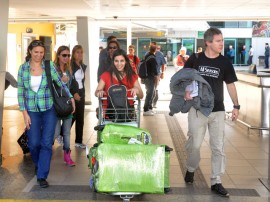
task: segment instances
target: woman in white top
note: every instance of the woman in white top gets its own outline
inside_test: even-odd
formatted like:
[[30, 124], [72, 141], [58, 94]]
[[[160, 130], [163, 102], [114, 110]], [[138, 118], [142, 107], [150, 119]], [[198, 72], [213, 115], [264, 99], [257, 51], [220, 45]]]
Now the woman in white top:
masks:
[[76, 110], [74, 115], [72, 125], [75, 121], [75, 131], [76, 135], [75, 142], [75, 146], [83, 149], [87, 146], [83, 143], [83, 134], [84, 120], [85, 100], [85, 88], [84, 84], [85, 78], [85, 72], [87, 67], [83, 62], [83, 49], [81, 45], [75, 45], [72, 51], [71, 64], [72, 70], [72, 74], [77, 83], [76, 88], [72, 89], [71, 92], [74, 97], [76, 106]]

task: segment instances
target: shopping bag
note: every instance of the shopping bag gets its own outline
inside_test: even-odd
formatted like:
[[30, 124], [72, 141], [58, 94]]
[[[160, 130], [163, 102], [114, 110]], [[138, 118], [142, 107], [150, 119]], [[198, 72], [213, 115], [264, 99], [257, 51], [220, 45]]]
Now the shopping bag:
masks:
[[24, 131], [17, 141], [23, 152], [23, 154], [29, 153], [30, 151], [28, 147], [28, 138], [26, 134], [27, 133], [27, 129], [24, 130]]

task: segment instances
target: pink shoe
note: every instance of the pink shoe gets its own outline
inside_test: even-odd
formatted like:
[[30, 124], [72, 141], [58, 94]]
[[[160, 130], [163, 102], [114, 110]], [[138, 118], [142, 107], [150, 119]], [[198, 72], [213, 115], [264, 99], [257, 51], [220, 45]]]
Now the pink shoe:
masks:
[[74, 166], [75, 166], [75, 162], [73, 162], [70, 156], [71, 150], [69, 150], [68, 154], [65, 150], [64, 153], [64, 160], [67, 165], [71, 167]]

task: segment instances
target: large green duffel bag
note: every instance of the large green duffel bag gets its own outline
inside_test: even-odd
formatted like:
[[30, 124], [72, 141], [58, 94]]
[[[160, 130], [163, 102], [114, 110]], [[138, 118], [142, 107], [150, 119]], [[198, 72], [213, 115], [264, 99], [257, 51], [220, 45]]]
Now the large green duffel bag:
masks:
[[98, 143], [103, 143], [122, 144], [151, 144], [152, 139], [150, 134], [147, 130], [133, 126], [117, 124], [105, 124], [107, 125], [103, 125], [95, 127], [95, 128], [98, 132]]
[[89, 156], [89, 166], [92, 170], [92, 180], [95, 190], [99, 192], [106, 192], [110, 193], [117, 192], [128, 192], [151, 193], [164, 193], [170, 188], [169, 173], [169, 162], [170, 156], [169, 151], [165, 145], [142, 145], [136, 144], [132, 145], [120, 144], [99, 144], [99, 146], [91, 149]]

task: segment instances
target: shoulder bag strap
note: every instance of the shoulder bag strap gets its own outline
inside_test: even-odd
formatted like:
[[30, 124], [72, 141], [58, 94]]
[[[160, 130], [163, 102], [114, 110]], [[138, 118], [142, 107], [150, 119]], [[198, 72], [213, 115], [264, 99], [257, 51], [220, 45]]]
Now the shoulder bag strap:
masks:
[[52, 81], [51, 73], [50, 68], [50, 61], [49, 60], [45, 60], [45, 69], [47, 80], [48, 86], [51, 92], [52, 96], [53, 96]]

